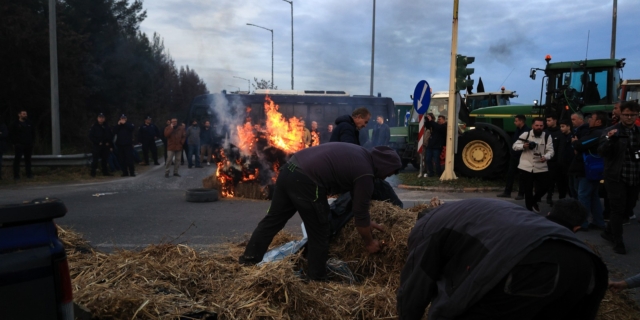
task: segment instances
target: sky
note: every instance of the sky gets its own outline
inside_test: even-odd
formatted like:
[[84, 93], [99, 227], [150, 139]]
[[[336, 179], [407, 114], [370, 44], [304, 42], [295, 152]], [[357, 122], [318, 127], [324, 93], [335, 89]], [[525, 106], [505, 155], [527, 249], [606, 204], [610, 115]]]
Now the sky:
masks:
[[[544, 68], [546, 54], [552, 55], [552, 62], [605, 58], [610, 57], [613, 0], [459, 0], [458, 54], [475, 57], [473, 78], [477, 84], [481, 76], [486, 91], [498, 91], [501, 86], [518, 93], [517, 103], [529, 103], [540, 97], [541, 77], [534, 81], [528, 77], [531, 67]], [[273, 30], [273, 56], [274, 82], [278, 89], [291, 89], [291, 5], [283, 0], [148, 0], [143, 3], [148, 16], [140, 28], [150, 36], [155, 32], [163, 38], [165, 46], [178, 66], [189, 65], [204, 79], [210, 92], [248, 90], [248, 81], [235, 78], [271, 80], [271, 31], [246, 25], [250, 23]], [[294, 90], [344, 90], [353, 95], [368, 95], [370, 89], [373, 0], [293, 0]], [[374, 91], [397, 102], [408, 102], [419, 80], [427, 80], [434, 91], [448, 91], [452, 32], [453, 0], [422, 0], [404, 1], [376, 0]], [[640, 38], [636, 36], [640, 26], [640, 0], [618, 0], [616, 58], [627, 58], [622, 79], [640, 79]]]

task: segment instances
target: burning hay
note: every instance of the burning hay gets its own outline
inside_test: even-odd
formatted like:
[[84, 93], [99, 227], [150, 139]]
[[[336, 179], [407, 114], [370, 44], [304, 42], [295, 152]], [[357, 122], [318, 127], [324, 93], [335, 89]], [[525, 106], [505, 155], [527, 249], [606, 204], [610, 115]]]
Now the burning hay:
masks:
[[[387, 203], [373, 202], [371, 209], [372, 219], [386, 226], [386, 233], [377, 233], [376, 237], [385, 241], [386, 245], [380, 254], [369, 255], [363, 248], [362, 241], [351, 222], [331, 245], [330, 256], [347, 263], [358, 282], [352, 285], [344, 282], [305, 282], [297, 275], [305, 259], [299, 255], [279, 262], [266, 264], [260, 267], [243, 267], [236, 261], [244, 249], [243, 245], [228, 243], [208, 252], [198, 252], [187, 246], [167, 244], [150, 246], [138, 252], [120, 251], [110, 254], [95, 252], [79, 235], [60, 229], [60, 235], [67, 249], [75, 301], [88, 307], [98, 319], [201, 319], [203, 315], [217, 314], [219, 319], [253, 319], [264, 318], [287, 319], [372, 319], [396, 317], [396, 292], [399, 282], [399, 275], [407, 255], [407, 237], [415, 221], [416, 213], [432, 206], [427, 205], [409, 210], [400, 209]], [[599, 319], [639, 319], [637, 306], [621, 296], [608, 293], [602, 306]], [[297, 238], [285, 233], [279, 233], [272, 246], [283, 244]]]

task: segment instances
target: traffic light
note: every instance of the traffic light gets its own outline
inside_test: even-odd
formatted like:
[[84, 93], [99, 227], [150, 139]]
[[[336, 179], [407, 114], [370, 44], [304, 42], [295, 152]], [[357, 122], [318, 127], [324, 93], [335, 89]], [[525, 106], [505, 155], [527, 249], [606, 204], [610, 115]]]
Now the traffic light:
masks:
[[460, 55], [456, 55], [456, 91], [460, 91], [465, 90], [469, 87], [472, 87], [474, 83], [474, 79], [467, 79], [467, 77], [474, 73], [474, 68], [467, 68], [467, 66], [475, 61], [475, 57], [469, 57]]

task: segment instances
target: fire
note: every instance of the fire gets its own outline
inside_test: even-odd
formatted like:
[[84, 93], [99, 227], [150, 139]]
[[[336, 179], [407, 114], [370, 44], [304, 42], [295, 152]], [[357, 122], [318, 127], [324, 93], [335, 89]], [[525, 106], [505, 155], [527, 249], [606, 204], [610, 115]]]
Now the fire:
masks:
[[232, 177], [226, 173], [230, 163], [227, 159], [223, 149], [220, 150], [221, 155], [220, 156], [220, 160], [217, 164], [216, 177], [219, 182], [220, 186], [220, 192], [223, 197], [234, 197], [234, 188], [233, 177]]
[[[287, 120], [278, 110], [279, 106], [267, 96], [264, 103], [265, 118], [264, 127], [258, 124], [251, 124], [252, 120], [249, 116], [245, 117], [245, 124], [236, 126], [237, 136], [232, 139], [237, 151], [233, 147], [227, 155], [222, 149], [218, 158], [216, 177], [219, 183], [220, 192], [223, 197], [233, 197], [237, 195], [242, 195], [242, 190], [251, 184], [261, 188], [264, 195], [268, 196], [270, 191], [269, 185], [275, 184], [281, 163], [286, 156], [294, 153], [304, 148], [302, 140], [304, 131], [301, 121], [294, 117]], [[248, 116], [250, 114], [251, 108], [247, 107], [245, 111]]]

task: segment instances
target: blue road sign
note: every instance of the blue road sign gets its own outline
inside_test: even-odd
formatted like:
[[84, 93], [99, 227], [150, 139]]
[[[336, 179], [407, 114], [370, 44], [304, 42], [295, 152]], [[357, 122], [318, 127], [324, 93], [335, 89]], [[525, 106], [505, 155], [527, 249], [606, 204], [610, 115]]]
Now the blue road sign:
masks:
[[414, 91], [413, 100], [413, 104], [414, 108], [418, 114], [424, 114], [428, 109], [430, 103], [431, 97], [431, 89], [427, 81], [421, 80], [417, 85]]

